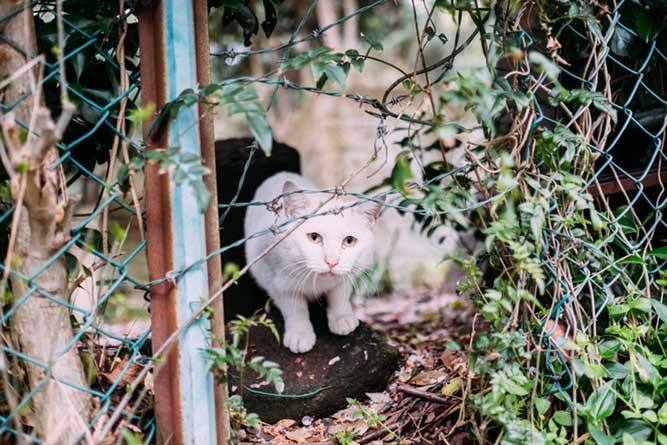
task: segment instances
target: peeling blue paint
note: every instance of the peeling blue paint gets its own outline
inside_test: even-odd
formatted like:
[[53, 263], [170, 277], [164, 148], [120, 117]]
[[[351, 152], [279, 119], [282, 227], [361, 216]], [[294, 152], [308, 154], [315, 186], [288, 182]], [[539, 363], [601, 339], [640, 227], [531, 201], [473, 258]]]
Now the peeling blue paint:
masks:
[[[215, 409], [213, 394], [213, 379], [202, 353], [206, 345], [205, 335], [208, 324], [207, 319], [201, 319], [180, 336], [178, 345], [181, 417], [184, 444], [211, 445], [216, 444]], [[164, 0], [164, 37], [165, 41], [167, 101], [174, 99], [186, 88], [196, 88], [197, 84], [192, 0]], [[170, 197], [172, 216], [174, 270], [180, 270], [206, 256], [204, 216], [198, 210], [194, 191], [188, 184], [172, 185]], [[179, 280], [177, 286], [177, 319], [179, 326], [190, 318], [193, 312], [208, 295], [206, 263], [186, 272]], [[200, 154], [197, 107], [181, 108], [169, 129], [169, 145], [180, 147], [183, 153]]]

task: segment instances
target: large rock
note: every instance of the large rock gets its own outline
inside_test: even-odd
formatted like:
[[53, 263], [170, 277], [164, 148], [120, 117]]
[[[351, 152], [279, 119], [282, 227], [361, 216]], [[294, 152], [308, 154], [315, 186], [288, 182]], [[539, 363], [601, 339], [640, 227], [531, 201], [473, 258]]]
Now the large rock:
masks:
[[[237, 375], [231, 375], [231, 385], [234, 393], [242, 392], [244, 404], [249, 411], [257, 413], [263, 421], [271, 423], [284, 418], [299, 419], [305, 416], [318, 417], [328, 416], [347, 406], [346, 397], [363, 399], [366, 393], [383, 390], [392, 374], [398, 367], [399, 353], [397, 349], [386, 342], [384, 336], [362, 323], [353, 333], [347, 336], [338, 336], [330, 333], [327, 327], [324, 307], [317, 302], [310, 306], [311, 317], [317, 336], [317, 342], [312, 350], [303, 354], [294, 354], [278, 343], [272, 333], [264, 327], [253, 328], [250, 334], [249, 357], [260, 355], [279, 364], [283, 372], [285, 387], [283, 394], [277, 394], [272, 385], [253, 389], [253, 384], [261, 383], [262, 379], [252, 372], [247, 374], [242, 390]], [[284, 331], [283, 319], [275, 308], [268, 315], [275, 322], [281, 335]]]

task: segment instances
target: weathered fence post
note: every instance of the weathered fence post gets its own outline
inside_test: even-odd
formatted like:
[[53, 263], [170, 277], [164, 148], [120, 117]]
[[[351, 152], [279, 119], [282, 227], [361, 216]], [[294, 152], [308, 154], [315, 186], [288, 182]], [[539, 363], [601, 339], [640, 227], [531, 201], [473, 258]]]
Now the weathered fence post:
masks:
[[[204, 164], [212, 173], [204, 177], [204, 181], [211, 194], [211, 201], [205, 215], [207, 254], [220, 249], [220, 238], [216, 171], [216, 162], [213, 114], [206, 111], [206, 105], [200, 103], [200, 137], [202, 160]], [[210, 84], [210, 55], [208, 29], [208, 2], [200, 1], [194, 1], [194, 14], [195, 42], [197, 61], [197, 77], [200, 85]], [[230, 421], [227, 406], [228, 390], [226, 382], [216, 383], [214, 393], [217, 415], [217, 437], [219, 445], [226, 445], [230, 436]], [[220, 289], [223, 283], [221, 260], [220, 255], [214, 255], [208, 260], [207, 267], [209, 286], [209, 292], [212, 294]], [[224, 338], [225, 330], [223, 298], [219, 297], [211, 306], [214, 312], [211, 318], [211, 329], [218, 338]]]
[[[155, 378], [156, 412], [158, 427], [158, 441], [163, 443], [212, 445], [216, 443], [216, 415], [213, 377], [207, 370], [202, 350], [206, 345], [205, 331], [209, 321], [201, 319], [184, 332], [166, 358], [167, 362], [161, 367]], [[195, 33], [207, 30], [195, 30], [193, 5], [197, 0], [156, 0], [143, 7], [139, 14], [141, 57], [142, 98], [143, 104], [154, 103], [158, 109], [167, 102], [175, 98], [186, 88], [196, 88], [198, 81]], [[169, 272], [181, 270], [206, 256], [207, 247], [204, 215], [198, 211], [194, 190], [186, 184], [177, 185], [165, 174], [160, 174], [158, 165], [146, 165], [145, 180], [149, 275], [151, 280], [164, 278]], [[174, 283], [164, 282], [151, 287], [151, 312], [154, 350], [160, 347], [168, 336], [188, 319], [210, 292], [206, 264], [202, 264], [181, 275]], [[182, 108], [164, 130], [146, 141], [149, 149], [177, 146], [184, 153], [200, 154], [200, 126], [197, 108]]]

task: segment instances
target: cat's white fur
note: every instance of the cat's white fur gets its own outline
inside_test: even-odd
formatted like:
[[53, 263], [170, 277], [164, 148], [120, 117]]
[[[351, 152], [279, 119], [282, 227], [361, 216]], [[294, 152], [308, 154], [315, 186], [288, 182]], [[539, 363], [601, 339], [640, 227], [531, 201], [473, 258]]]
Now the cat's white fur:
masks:
[[[309, 351], [315, 345], [316, 337], [309, 317], [308, 302], [322, 295], [326, 295], [328, 327], [334, 334], [346, 335], [355, 330], [359, 322], [353, 311], [350, 300], [354, 275], [372, 262], [374, 239], [372, 227], [380, 212], [380, 205], [370, 201], [358, 206], [346, 209], [337, 214], [326, 214], [308, 219], [264, 257], [251, 267], [250, 271], [258, 284], [265, 290], [282, 313], [285, 323], [283, 344], [293, 352], [298, 353]], [[299, 216], [312, 214], [331, 194], [292, 193], [275, 202], [282, 205], [278, 214], [264, 206], [250, 206], [247, 211], [244, 228], [246, 237]], [[252, 201], [271, 202], [282, 194], [302, 190], [316, 190], [315, 186], [301, 176], [293, 173], [282, 172], [274, 175], [261, 184]], [[290, 223], [278, 233], [270, 233], [246, 241], [246, 260], [251, 261], [292, 227]], [[324, 205], [318, 213], [348, 205], [354, 201], [347, 197], [337, 197]], [[313, 233], [319, 234], [318, 240], [313, 240]], [[350, 245], [349, 235], [356, 240]]]

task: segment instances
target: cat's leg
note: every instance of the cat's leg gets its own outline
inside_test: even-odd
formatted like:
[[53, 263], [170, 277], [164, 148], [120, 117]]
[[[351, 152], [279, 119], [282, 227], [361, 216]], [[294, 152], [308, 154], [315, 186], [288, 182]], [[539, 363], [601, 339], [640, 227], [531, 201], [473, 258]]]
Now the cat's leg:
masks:
[[359, 324], [359, 320], [354, 313], [351, 303], [352, 288], [346, 281], [327, 293], [327, 304], [328, 302], [327, 313], [328, 325], [331, 332], [338, 335], [347, 335], [356, 329]]
[[313, 327], [310, 321], [307, 300], [299, 296], [288, 296], [280, 298], [273, 298], [274, 302], [281, 312], [283, 316], [285, 327], [283, 342], [284, 346], [294, 353], [299, 353], [306, 352], [312, 349], [315, 343], [316, 339]]

